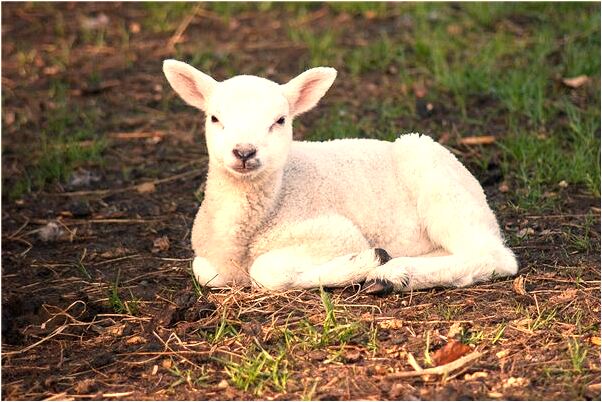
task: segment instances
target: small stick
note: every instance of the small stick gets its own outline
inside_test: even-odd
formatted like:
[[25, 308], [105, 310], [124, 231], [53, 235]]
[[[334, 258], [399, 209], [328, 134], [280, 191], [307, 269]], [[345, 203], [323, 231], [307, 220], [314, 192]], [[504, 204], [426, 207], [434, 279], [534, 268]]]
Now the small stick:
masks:
[[175, 44], [179, 42], [181, 37], [192, 21], [194, 19], [201, 8], [201, 4], [199, 3], [187, 17], [182, 21], [178, 27], [175, 32], [169, 40], [166, 46], [171, 49]]
[[391, 379], [396, 379], [428, 375], [446, 375], [453, 371], [482, 356], [481, 352], [475, 351], [465, 356], [447, 364], [432, 368], [421, 370], [400, 372], [389, 374], [387, 377]]
[[[47, 195], [53, 196], [57, 196], [62, 197], [94, 195], [103, 196], [124, 192], [137, 190], [140, 184], [144, 184], [143, 182], [139, 184], [118, 189], [93, 190], [87, 191], [80, 191], [57, 193], [50, 193]], [[204, 172], [201, 170], [193, 170], [165, 178], [154, 180], [149, 182], [155, 184], [161, 184], [185, 178], [190, 178], [198, 176]]]

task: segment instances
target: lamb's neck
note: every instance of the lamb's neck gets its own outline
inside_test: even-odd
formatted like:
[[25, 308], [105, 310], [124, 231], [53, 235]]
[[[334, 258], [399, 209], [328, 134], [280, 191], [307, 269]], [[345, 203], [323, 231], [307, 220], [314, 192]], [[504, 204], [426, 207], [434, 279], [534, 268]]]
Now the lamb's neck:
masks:
[[247, 230], [255, 230], [262, 224], [264, 220], [276, 207], [280, 194], [282, 183], [282, 172], [266, 175], [253, 180], [240, 179], [220, 169], [210, 166], [209, 170], [205, 195], [208, 206], [217, 213], [228, 209], [229, 223], [233, 225], [242, 225]]

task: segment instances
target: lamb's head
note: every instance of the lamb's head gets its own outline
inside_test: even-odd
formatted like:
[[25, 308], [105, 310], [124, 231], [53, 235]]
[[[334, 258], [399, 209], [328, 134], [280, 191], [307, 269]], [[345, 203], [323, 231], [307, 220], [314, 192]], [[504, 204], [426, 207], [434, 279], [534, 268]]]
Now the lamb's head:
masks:
[[205, 134], [211, 163], [217, 167], [238, 178], [250, 180], [281, 170], [286, 162], [292, 140], [292, 121], [294, 117], [314, 107], [332, 84], [336, 76], [336, 69], [324, 67], [310, 69], [283, 85], [260, 77], [243, 75], [219, 82], [189, 65], [175, 60], [166, 60], [163, 65], [164, 72], [170, 84], [183, 100], [206, 113], [206, 127]]

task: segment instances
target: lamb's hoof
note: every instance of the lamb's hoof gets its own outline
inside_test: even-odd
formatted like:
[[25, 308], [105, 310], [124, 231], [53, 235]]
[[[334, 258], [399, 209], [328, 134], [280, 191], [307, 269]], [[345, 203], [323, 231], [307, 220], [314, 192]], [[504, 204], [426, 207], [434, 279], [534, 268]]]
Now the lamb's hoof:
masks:
[[380, 265], [382, 265], [386, 263], [392, 259], [392, 258], [388, 253], [387, 251], [381, 248], [375, 248], [374, 250], [376, 259], [379, 261]]
[[363, 285], [362, 292], [368, 294], [383, 297], [381, 296], [386, 296], [390, 294], [394, 291], [394, 286], [392, 282], [384, 279], [371, 279], [366, 281]]

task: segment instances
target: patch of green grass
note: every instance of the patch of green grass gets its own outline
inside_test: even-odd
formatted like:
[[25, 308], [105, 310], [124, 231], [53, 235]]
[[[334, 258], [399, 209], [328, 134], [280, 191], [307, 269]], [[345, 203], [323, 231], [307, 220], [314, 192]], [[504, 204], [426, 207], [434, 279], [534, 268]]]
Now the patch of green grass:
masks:
[[26, 159], [28, 163], [22, 177], [18, 179], [9, 191], [9, 197], [14, 199], [34, 190], [42, 189], [48, 184], [60, 182], [64, 182], [75, 168], [90, 162], [102, 163], [102, 154], [107, 145], [106, 141], [95, 132], [97, 117], [95, 110], [88, 110], [84, 111], [69, 102], [67, 95], [68, 87], [63, 82], [54, 82], [50, 92], [50, 96], [56, 108], [46, 113], [45, 120], [45, 125], [40, 131], [39, 142], [28, 147]]
[[300, 61], [300, 68], [305, 69], [321, 66], [336, 66], [340, 64], [341, 54], [340, 50], [337, 46], [338, 33], [332, 29], [321, 33], [315, 32], [310, 29], [305, 28], [301, 29], [294, 28], [290, 28], [287, 33], [292, 41], [303, 44], [308, 48], [308, 57]]
[[478, 346], [482, 342], [484, 338], [484, 331], [480, 330], [470, 329], [472, 330], [465, 330], [463, 327], [460, 332], [460, 339], [461, 343], [468, 345]]
[[587, 356], [588, 351], [586, 347], [579, 343], [578, 339], [570, 338], [567, 343], [568, 347], [567, 351], [572, 365], [573, 372], [579, 374], [583, 371], [585, 360]]
[[322, 141], [336, 139], [349, 138], [366, 137], [358, 123], [353, 121], [348, 108], [343, 105], [338, 104], [330, 107], [328, 113], [316, 121], [312, 128], [304, 138], [308, 141]]
[[87, 253], [87, 249], [84, 249], [84, 252], [83, 252], [81, 257], [76, 261], [75, 265], [78, 269], [84, 278], [88, 279], [88, 280], [92, 278], [90, 274], [87, 269], [83, 263], [84, 260]]
[[509, 135], [501, 141], [501, 146], [504, 151], [504, 160], [502, 167], [520, 186], [517, 195], [519, 207], [532, 210], [540, 210], [550, 206], [553, 200], [548, 192], [559, 192], [558, 183], [565, 181], [569, 184], [583, 186], [596, 196], [600, 196], [600, 138], [595, 135], [599, 128], [599, 112], [590, 114], [579, 109], [569, 103], [565, 103], [565, 110], [568, 115], [568, 125], [553, 135], [547, 135], [521, 131]]
[[594, 246], [591, 239], [590, 234], [594, 224], [594, 218], [591, 213], [586, 216], [584, 221], [579, 229], [577, 229], [570, 227], [564, 234], [567, 240], [569, 247], [575, 251], [580, 253], [589, 252]]
[[144, 7], [146, 11], [145, 19], [143, 20], [143, 24], [146, 28], [158, 33], [174, 31], [177, 27], [177, 26], [186, 15], [191, 12], [195, 5], [194, 3], [184, 2], [145, 2]]
[[367, 2], [363, 1], [353, 2], [347, 2], [343, 1], [341, 2], [331, 2], [327, 3], [329, 8], [337, 13], [341, 13], [343, 12], [351, 14], [356, 15], [372, 13], [376, 16], [382, 16], [386, 15], [388, 11], [392, 8], [391, 5], [383, 2]]
[[203, 295], [202, 288], [195, 276], [192, 267], [192, 263], [191, 261], [189, 272], [193, 286], [194, 291], [196, 296], [199, 297]]
[[276, 390], [285, 392], [288, 379], [288, 362], [285, 357], [285, 352], [281, 351], [277, 356], [273, 356], [261, 347], [258, 351], [256, 346], [251, 346], [239, 362], [232, 361], [226, 364], [225, 370], [229, 377], [232, 384], [237, 388], [244, 391], [252, 391], [254, 395], [260, 396], [267, 384]]
[[404, 54], [403, 46], [391, 40], [387, 33], [381, 32], [379, 38], [365, 46], [355, 47], [345, 55], [345, 65], [354, 76], [374, 71], [386, 73], [388, 67], [394, 63], [399, 65], [403, 62]]
[[505, 324], [499, 324], [493, 332], [491, 338], [491, 344], [495, 344], [501, 340], [504, 333], [507, 325]]
[[172, 389], [182, 384], [188, 384], [190, 387], [201, 386], [206, 383], [209, 377], [203, 368], [200, 374], [195, 372], [190, 369], [182, 369], [172, 360], [172, 367], [168, 369], [169, 373], [177, 379], [174, 382], [170, 384], [169, 388]]
[[528, 325], [527, 328], [532, 331], [536, 331], [540, 329], [544, 329], [549, 327], [552, 325], [556, 318], [557, 309], [556, 308], [552, 309], [544, 309], [539, 313], [535, 315]]
[[227, 318], [225, 309], [220, 319], [218, 326], [213, 331], [209, 331], [205, 332], [206, 337], [209, 342], [214, 345], [218, 343], [227, 338], [234, 337], [238, 336], [238, 332], [237, 327], [230, 322]]
[[369, 329], [368, 335], [368, 339], [366, 345], [367, 350], [369, 350], [373, 355], [377, 352], [379, 347], [378, 342], [378, 326], [373, 322], [372, 322]]
[[440, 316], [449, 321], [454, 320], [462, 311], [462, 307], [458, 305], [440, 304], [437, 306], [437, 310]]
[[108, 296], [109, 304], [115, 313], [120, 314], [128, 314], [133, 316], [137, 315], [139, 310], [138, 306], [139, 302], [130, 291], [131, 300], [127, 301], [122, 299], [119, 293], [119, 287], [120, 271], [119, 269], [114, 283], [112, 283], [110, 287]]

